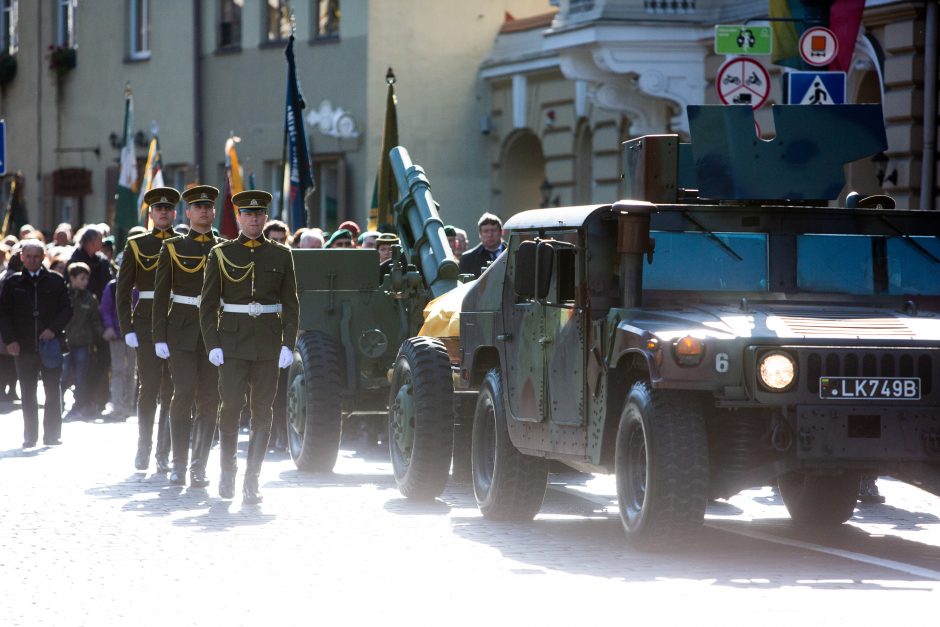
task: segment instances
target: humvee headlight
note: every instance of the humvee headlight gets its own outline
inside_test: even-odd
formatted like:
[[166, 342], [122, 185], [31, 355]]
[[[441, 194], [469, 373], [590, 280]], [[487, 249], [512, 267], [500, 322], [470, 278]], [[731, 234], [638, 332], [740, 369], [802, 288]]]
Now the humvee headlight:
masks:
[[678, 340], [674, 346], [674, 351], [677, 362], [682, 366], [697, 366], [702, 360], [705, 350], [704, 341], [700, 339], [690, 336], [685, 336]]
[[766, 354], [759, 360], [759, 376], [762, 384], [771, 391], [782, 391], [788, 388], [796, 378], [796, 364], [793, 358], [785, 352], [774, 351]]

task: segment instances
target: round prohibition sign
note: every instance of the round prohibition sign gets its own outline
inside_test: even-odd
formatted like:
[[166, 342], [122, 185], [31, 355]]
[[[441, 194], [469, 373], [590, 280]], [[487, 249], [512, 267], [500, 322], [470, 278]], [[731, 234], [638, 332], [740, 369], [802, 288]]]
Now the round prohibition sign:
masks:
[[770, 89], [770, 77], [766, 69], [758, 62], [751, 58], [740, 57], [728, 61], [719, 69], [716, 80], [716, 88], [719, 98], [724, 105], [739, 104], [748, 105], [755, 109], [759, 108], [768, 98]]

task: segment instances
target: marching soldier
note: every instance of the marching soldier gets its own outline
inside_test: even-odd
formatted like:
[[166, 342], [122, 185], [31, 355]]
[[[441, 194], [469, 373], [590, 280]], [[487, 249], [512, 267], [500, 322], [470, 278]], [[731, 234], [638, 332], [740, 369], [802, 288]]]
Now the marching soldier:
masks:
[[[170, 407], [170, 428], [173, 458], [173, 468], [169, 481], [175, 485], [185, 485], [191, 437], [192, 456], [190, 468], [190, 483], [192, 487], [205, 487], [210, 484], [206, 474], [207, 460], [217, 424], [218, 402], [218, 369], [207, 361], [207, 353], [199, 325], [199, 306], [205, 266], [211, 248], [225, 240], [214, 237], [211, 229], [216, 216], [215, 202], [220, 190], [205, 184], [185, 190], [182, 194], [190, 227], [189, 235], [173, 237], [164, 241], [157, 265], [154, 294], [153, 339], [156, 356], [168, 360], [173, 386], [173, 395]], [[192, 415], [195, 400], [195, 421]]]
[[250, 190], [238, 193], [231, 199], [238, 210], [239, 238], [214, 246], [207, 261], [200, 305], [200, 322], [210, 362], [219, 366], [219, 387], [221, 398], [219, 415], [221, 474], [218, 494], [223, 498], [233, 498], [236, 469], [236, 450], [240, 414], [245, 402], [246, 391], [250, 391], [251, 416], [249, 444], [243, 490], [244, 503], [261, 503], [258, 480], [271, 429], [279, 368], [287, 368], [292, 362], [298, 324], [298, 302], [292, 254], [288, 248], [265, 238], [262, 233], [272, 196], [268, 192]]
[[[115, 296], [119, 322], [128, 346], [135, 349], [139, 391], [137, 410], [139, 434], [135, 466], [138, 470], [146, 470], [152, 446], [154, 418], [162, 380], [167, 374], [166, 364], [156, 356], [152, 341], [152, 313], [155, 273], [163, 241], [176, 235], [171, 228], [176, 215], [175, 207], [181, 195], [174, 188], [162, 187], [150, 190], [143, 198], [149, 206], [148, 214], [154, 225], [152, 231], [128, 239], [120, 266]], [[156, 456], [158, 473], [169, 473], [168, 454], [169, 438], [163, 435], [167, 428], [166, 412], [161, 412]], [[132, 304], [132, 290], [136, 287], [139, 293], [136, 306]]]

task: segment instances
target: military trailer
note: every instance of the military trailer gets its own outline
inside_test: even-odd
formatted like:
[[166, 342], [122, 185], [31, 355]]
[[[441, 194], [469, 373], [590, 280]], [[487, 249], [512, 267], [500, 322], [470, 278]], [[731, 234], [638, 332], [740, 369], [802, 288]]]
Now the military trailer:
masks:
[[[756, 139], [750, 107], [689, 107], [692, 146], [680, 145], [676, 135], [647, 136], [624, 143], [624, 200], [613, 204], [524, 211], [507, 220], [508, 248], [465, 295], [460, 311], [457, 394], [476, 394], [471, 450], [473, 490], [484, 517], [497, 520], [530, 520], [542, 505], [550, 460], [558, 460], [577, 470], [615, 474], [620, 514], [629, 543], [646, 548], [672, 547], [692, 538], [703, 522], [707, 500], [775, 482], [795, 523], [837, 526], [852, 517], [862, 474], [890, 474], [940, 494], [940, 212], [896, 209], [890, 197], [850, 194], [842, 206], [829, 206], [844, 187], [843, 164], [881, 152], [886, 146], [881, 109], [875, 105], [774, 108], [776, 140]], [[425, 351], [442, 349], [425, 337]]]
[[391, 163], [402, 198], [393, 211], [401, 245], [393, 248], [393, 260], [381, 273], [377, 250], [351, 249], [298, 249], [293, 251], [300, 308], [299, 334], [293, 363], [288, 374], [287, 399], [287, 433], [290, 453], [298, 469], [317, 472], [331, 472], [337, 460], [344, 418], [369, 417], [386, 424], [389, 395], [389, 371], [402, 341], [418, 333], [423, 320], [422, 311], [429, 299], [457, 286], [458, 266], [450, 248], [424, 170], [413, 164], [405, 148], [397, 147], [391, 151]]

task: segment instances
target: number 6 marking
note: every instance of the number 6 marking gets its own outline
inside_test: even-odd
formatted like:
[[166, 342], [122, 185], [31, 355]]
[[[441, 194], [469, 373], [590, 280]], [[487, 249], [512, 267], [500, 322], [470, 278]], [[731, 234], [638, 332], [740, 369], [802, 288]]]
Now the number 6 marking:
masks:
[[729, 357], [727, 353], [717, 353], [715, 359], [715, 368], [716, 372], [720, 373], [724, 373], [728, 372], [729, 368]]

